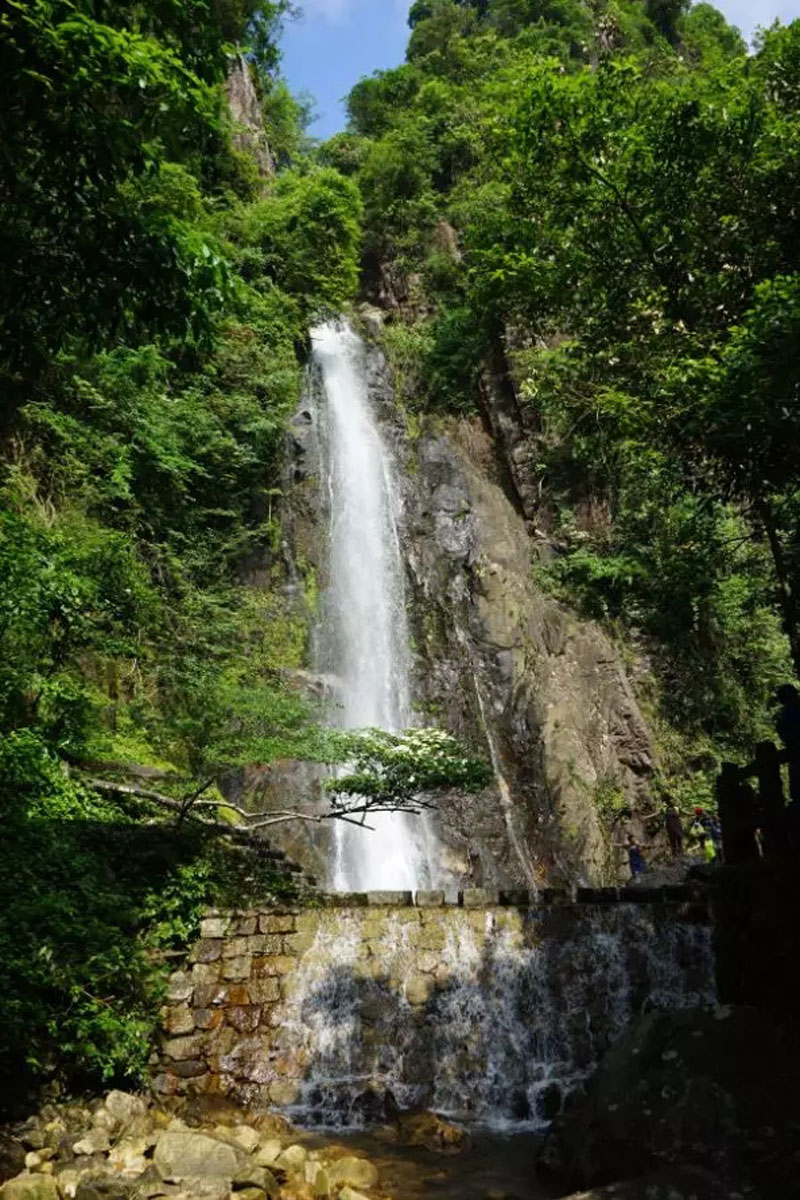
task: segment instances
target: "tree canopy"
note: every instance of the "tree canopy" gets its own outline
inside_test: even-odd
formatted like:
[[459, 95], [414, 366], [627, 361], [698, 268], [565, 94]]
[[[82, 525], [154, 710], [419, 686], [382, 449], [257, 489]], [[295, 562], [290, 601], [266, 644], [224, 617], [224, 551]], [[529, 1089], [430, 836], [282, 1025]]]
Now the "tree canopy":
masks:
[[543, 497], [534, 520], [555, 554], [532, 567], [542, 584], [605, 626], [649, 667], [648, 698], [676, 787], [729, 754], [747, 756], [752, 740], [769, 734], [774, 686], [800, 671], [798, 542], [799, 480], [796, 334], [799, 23], [766, 31], [749, 57], [742, 37], [711, 4], [619, 2], [584, 5], [565, 0], [418, 0], [411, 8], [407, 62], [358, 83], [349, 100], [350, 127], [324, 151], [360, 185], [365, 212], [364, 259], [368, 287], [393, 288], [398, 314], [386, 333], [412, 407], [424, 412], [471, 412], [481, 407], [481, 372], [504, 357], [528, 440], [530, 491]]

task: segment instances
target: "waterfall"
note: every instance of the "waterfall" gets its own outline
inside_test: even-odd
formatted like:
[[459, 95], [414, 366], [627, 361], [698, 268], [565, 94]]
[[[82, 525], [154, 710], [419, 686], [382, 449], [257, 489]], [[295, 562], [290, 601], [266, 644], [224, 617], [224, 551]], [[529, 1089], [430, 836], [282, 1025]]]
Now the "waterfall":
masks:
[[398, 911], [382, 918], [345, 909], [321, 915], [314, 942], [293, 974], [291, 994], [279, 1016], [286, 1046], [303, 1068], [298, 1098], [289, 1113], [304, 1126], [350, 1127], [383, 1122], [386, 1103], [408, 1109], [421, 1105], [477, 1126], [509, 1130], [544, 1126], [556, 1114], [567, 1094], [587, 1076], [605, 1052], [639, 1013], [655, 1008], [669, 1010], [713, 1003], [715, 994], [711, 929], [641, 905], [619, 905], [561, 912], [463, 911], [429, 914]]
[[[405, 609], [404, 574], [398, 531], [399, 497], [389, 456], [370, 406], [364, 345], [345, 323], [327, 323], [312, 329], [313, 360], [322, 382], [320, 429], [330, 515], [329, 583], [326, 590], [319, 649], [320, 665], [337, 679], [337, 723], [344, 729], [375, 727], [400, 732], [411, 724], [409, 632]], [[336, 891], [361, 891], [384, 888], [409, 889], [426, 886], [428, 879], [423, 824], [403, 814], [384, 814], [369, 817], [375, 832], [360, 831], [338, 822], [331, 885]]]

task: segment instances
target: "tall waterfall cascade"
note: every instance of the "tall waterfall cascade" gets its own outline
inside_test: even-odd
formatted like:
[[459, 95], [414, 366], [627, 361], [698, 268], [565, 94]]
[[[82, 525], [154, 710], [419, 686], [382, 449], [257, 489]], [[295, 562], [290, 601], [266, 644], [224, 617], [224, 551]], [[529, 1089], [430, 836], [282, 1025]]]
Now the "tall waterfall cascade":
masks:
[[[312, 329], [313, 362], [321, 379], [320, 416], [321, 443], [330, 517], [329, 577], [318, 647], [319, 665], [336, 679], [336, 721], [343, 729], [376, 728], [400, 732], [412, 723], [410, 688], [410, 639], [405, 607], [404, 569], [397, 526], [401, 507], [390, 457], [370, 405], [363, 343], [347, 324], [333, 321]], [[430, 882], [427, 828], [419, 819], [400, 814], [370, 815], [371, 833], [337, 822], [335, 861], [332, 865], [330, 885], [336, 891], [421, 888]]]

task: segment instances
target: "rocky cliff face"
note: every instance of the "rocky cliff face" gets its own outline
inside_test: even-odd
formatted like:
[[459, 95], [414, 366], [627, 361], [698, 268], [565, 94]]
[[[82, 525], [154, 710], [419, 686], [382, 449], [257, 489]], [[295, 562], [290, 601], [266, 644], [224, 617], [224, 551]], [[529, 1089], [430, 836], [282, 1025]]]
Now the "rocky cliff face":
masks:
[[[617, 652], [597, 626], [580, 621], [537, 587], [533, 570], [534, 544], [504, 455], [508, 443], [475, 420], [432, 425], [411, 441], [394, 396], [391, 377], [384, 355], [374, 344], [366, 350], [371, 397], [381, 417], [404, 483], [403, 537], [408, 569], [408, 601], [415, 644], [415, 699], [421, 716], [440, 724], [492, 758], [496, 785], [475, 798], [450, 797], [442, 803], [434, 823], [442, 850], [441, 867], [454, 883], [505, 886], [568, 882], [611, 883], [628, 875], [624, 856], [612, 847], [614, 817], [626, 808], [634, 819], [646, 808], [654, 759], [651, 739]], [[286, 562], [312, 563], [324, 590], [326, 499], [319, 471], [315, 407], [309, 399], [293, 421], [289, 505], [286, 524]], [[301, 850], [295, 837], [291, 849], [296, 856]], [[313, 865], [319, 874], [319, 847]]]
[[502, 485], [491, 442], [480, 427], [462, 421], [441, 432], [425, 434], [415, 447], [416, 472], [408, 474], [408, 555], [418, 642], [418, 688], [426, 709], [459, 735], [488, 746], [495, 769], [495, 791], [465, 805], [453, 803], [442, 814], [442, 836], [488, 881], [613, 881], [620, 866], [608, 842], [614, 810], [627, 806], [635, 813], [646, 800], [654, 760], [650, 737], [616, 651], [596, 626], [578, 621], [536, 586], [532, 565], [533, 548], [523, 517]]
[[227, 79], [226, 88], [229, 109], [232, 117], [238, 128], [233, 139], [235, 147], [254, 155], [263, 176], [268, 177], [274, 174], [275, 167], [268, 143], [256, 90], [246, 61], [240, 53], [232, 60]]

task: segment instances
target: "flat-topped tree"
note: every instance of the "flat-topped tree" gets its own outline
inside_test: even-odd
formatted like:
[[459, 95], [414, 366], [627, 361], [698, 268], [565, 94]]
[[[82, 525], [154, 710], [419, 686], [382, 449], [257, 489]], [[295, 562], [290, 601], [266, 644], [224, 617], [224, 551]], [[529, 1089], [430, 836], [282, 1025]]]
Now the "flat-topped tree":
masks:
[[[180, 794], [170, 795], [134, 784], [94, 778], [87, 782], [99, 790], [133, 796], [172, 810], [181, 821], [188, 818], [234, 837], [248, 838], [256, 831], [297, 821], [316, 823], [339, 820], [370, 830], [369, 816], [394, 812], [416, 815], [435, 807], [437, 795], [452, 790], [475, 794], [488, 784], [493, 776], [489, 762], [470, 756], [454, 737], [439, 729], [421, 728], [394, 733], [379, 729], [351, 731], [312, 729], [305, 744], [305, 760], [344, 770], [326, 780], [322, 788], [330, 800], [327, 809], [315, 812], [299, 809], [251, 811], [230, 802], [217, 791], [217, 781], [235, 765], [244, 765], [241, 752], [235, 762], [220, 760], [214, 765], [207, 763], [207, 780], [182, 787]], [[229, 823], [234, 815], [238, 823]]]

